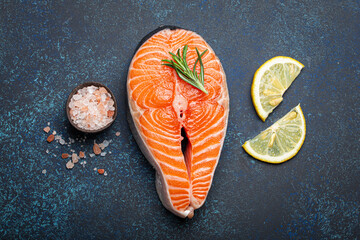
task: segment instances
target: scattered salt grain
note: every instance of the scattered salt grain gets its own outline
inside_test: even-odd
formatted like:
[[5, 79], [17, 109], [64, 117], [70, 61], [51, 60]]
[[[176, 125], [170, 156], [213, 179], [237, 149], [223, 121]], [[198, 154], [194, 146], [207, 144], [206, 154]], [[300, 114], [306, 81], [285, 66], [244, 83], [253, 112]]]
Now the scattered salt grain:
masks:
[[68, 169], [72, 169], [74, 166], [74, 164], [71, 160], [66, 163], [66, 168]]
[[[71, 144], [77, 142], [81, 143], [86, 141], [87, 136], [74, 138], [68, 137], [69, 141], [68, 142], [59, 134], [54, 130], [47, 140], [50, 142], [54, 140], [62, 145], [66, 145], [71, 146]], [[84, 169], [87, 162], [84, 160], [80, 162], [80, 158], [86, 158], [85, 152], [81, 151], [77, 154], [74, 149], [70, 149], [71, 154], [71, 159], [66, 164], [66, 169], [73, 169], [76, 163], [80, 163]], [[103, 157], [111, 153], [111, 151], [106, 152], [100, 150], [104, 150], [107, 146], [108, 147], [112, 140], [104, 140], [101, 144], [97, 144], [95, 138], [93, 149], [94, 153], [89, 153], [89, 157], [92, 158], [98, 154]], [[107, 176], [108, 174], [104, 169], [100, 169], [94, 168], [98, 173]], [[45, 149], [47, 154], [52, 154], [55, 158], [58, 155], [54, 153], [50, 153], [49, 149]], [[51, 128], [47, 125], [44, 129], [45, 132], [50, 132]], [[70, 157], [68, 154], [60, 154], [61, 157], [66, 158]], [[42, 174], [46, 174], [46, 169], [42, 169]], [[120, 137], [120, 132], [116, 132], [115, 135]], [[82, 149], [85, 145], [81, 145]], [[59, 148], [56, 145], [55, 148]], [[47, 123], [50, 125], [50, 122]], [[106, 100], [109, 101], [109, 99]]]
[[72, 96], [69, 104], [70, 112], [70, 116], [73, 122], [79, 127], [83, 129], [90, 130], [96, 130], [101, 128], [112, 122], [115, 108], [113, 99], [111, 99], [111, 96], [105, 88], [101, 87], [92, 86], [88, 86], [79, 90], [76, 94]]
[[82, 158], [86, 157], [85, 156], [85, 153], [82, 151], [79, 152], [79, 157]]
[[47, 125], [50, 126], [50, 122], [48, 122]]
[[76, 164], [77, 163], [78, 163], [79, 158], [77, 154], [75, 153], [73, 153], [72, 156], [72, 162]]
[[50, 143], [51, 142], [55, 139], [55, 136], [52, 134], [48, 136], [47, 141], [48, 142]]
[[95, 143], [93, 147], [93, 152], [97, 155], [99, 155], [101, 152], [101, 150], [98, 144]]
[[110, 142], [106, 140], [105, 139], [102, 143], [104, 147], [108, 147]]
[[87, 162], [86, 161], [82, 161], [80, 164], [83, 166], [84, 169]]
[[103, 150], [105, 147], [103, 143], [99, 143], [101, 144], [98, 144], [101, 149]]
[[47, 126], [43, 129], [44, 131], [44, 132], [48, 133], [50, 131], [50, 127], [48, 126]]

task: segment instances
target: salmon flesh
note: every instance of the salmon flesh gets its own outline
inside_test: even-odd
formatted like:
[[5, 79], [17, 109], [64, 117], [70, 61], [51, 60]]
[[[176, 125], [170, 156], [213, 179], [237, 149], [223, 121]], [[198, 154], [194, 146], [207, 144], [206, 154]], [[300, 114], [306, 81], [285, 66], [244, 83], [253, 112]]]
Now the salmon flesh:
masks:
[[[156, 188], [161, 201], [166, 208], [177, 216], [191, 218], [194, 214], [194, 210], [200, 208], [204, 203], [212, 183], [214, 172], [219, 160], [227, 128], [229, 108], [229, 98], [225, 73], [219, 60], [212, 49], [201, 36], [194, 32], [188, 30], [172, 27], [163, 27], [149, 36], [137, 50], [130, 64], [127, 81], [127, 89], [129, 109], [129, 123], [134, 136], [141, 150], [147, 159], [156, 170]], [[175, 70], [162, 64], [161, 59], [171, 59], [169, 52], [176, 53], [178, 49], [182, 50], [188, 44], [187, 62], [191, 70], [197, 58], [195, 47], [201, 52], [208, 50], [202, 57], [204, 68], [204, 86], [208, 93], [207, 94], [180, 79]], [[182, 142], [185, 136], [187, 140], [186, 147], [182, 149]], [[201, 70], [198, 63], [196, 67], [198, 74]]]

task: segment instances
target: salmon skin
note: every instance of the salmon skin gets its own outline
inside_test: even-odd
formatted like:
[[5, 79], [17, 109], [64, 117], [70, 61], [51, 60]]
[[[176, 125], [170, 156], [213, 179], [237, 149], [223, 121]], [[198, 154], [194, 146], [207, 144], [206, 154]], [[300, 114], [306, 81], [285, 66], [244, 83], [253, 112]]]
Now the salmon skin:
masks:
[[[194, 210], [200, 208], [204, 203], [212, 183], [214, 173], [219, 160], [227, 128], [229, 108], [229, 98], [225, 74], [221, 64], [214, 52], [201, 36], [194, 32], [173, 26], [163, 26], [147, 35], [141, 42], [137, 49], [129, 67], [127, 82], [127, 89], [129, 109], [128, 120], [135, 139], [144, 155], [156, 171], [156, 187], [160, 200], [167, 209], [178, 216], [192, 218], [194, 214]], [[162, 64], [161, 59], [171, 59], [169, 52], [176, 53], [178, 49], [182, 50], [188, 44], [187, 62], [191, 70], [197, 58], [195, 47], [201, 52], [208, 50], [202, 57], [204, 68], [204, 84], [207, 94], [180, 79], [175, 70]], [[184, 132], [187, 144], [184, 151], [182, 145]], [[200, 67], [198, 63], [195, 70], [200, 73]]]

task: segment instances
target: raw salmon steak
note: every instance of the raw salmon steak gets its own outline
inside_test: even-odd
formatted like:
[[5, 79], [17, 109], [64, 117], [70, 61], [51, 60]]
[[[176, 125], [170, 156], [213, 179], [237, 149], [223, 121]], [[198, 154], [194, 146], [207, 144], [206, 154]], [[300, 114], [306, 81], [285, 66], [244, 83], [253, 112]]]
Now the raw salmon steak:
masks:
[[[131, 129], [140, 148], [145, 156], [156, 170], [156, 188], [161, 201], [166, 208], [178, 216], [191, 218], [194, 214], [194, 210], [201, 207], [204, 203], [212, 182], [215, 169], [219, 160], [226, 132], [229, 108], [229, 98], [225, 74], [221, 64], [214, 52], [201, 36], [194, 32], [173, 27], [164, 27], [150, 35], [137, 50], [130, 64], [127, 81], [127, 91], [130, 114], [129, 120]], [[186, 59], [191, 70], [197, 58], [195, 47], [201, 52], [208, 50], [202, 57], [204, 68], [204, 86], [209, 94], [205, 93], [179, 78], [174, 69], [162, 64], [161, 59], [171, 59], [169, 52], [176, 53], [178, 49], [182, 50], [185, 45], [189, 45]], [[187, 140], [186, 148], [181, 146], [185, 136]], [[198, 63], [196, 67], [198, 74], [201, 70]]]

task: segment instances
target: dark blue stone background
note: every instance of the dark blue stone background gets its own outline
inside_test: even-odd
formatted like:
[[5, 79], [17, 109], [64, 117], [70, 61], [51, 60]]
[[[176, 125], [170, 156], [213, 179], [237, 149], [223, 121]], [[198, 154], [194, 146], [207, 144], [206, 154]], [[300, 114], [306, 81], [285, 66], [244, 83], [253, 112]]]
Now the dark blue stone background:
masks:
[[[183, 1], [127, 0], [107, 3], [100, 1], [89, 2], [83, 1], [1, 1], [0, 6], [0, 144], [1, 155], [0, 180], [0, 238], [63, 239], [135, 239], [187, 239], [191, 238], [210, 239], [236, 238], [247, 239], [359, 239], [360, 191], [359, 123], [360, 55], [360, 1]], [[143, 156], [133, 138], [126, 120], [126, 90], [125, 85], [128, 67], [137, 44], [148, 33], [163, 24], [180, 26], [199, 33], [213, 48], [222, 62], [227, 75], [231, 104], [228, 129], [222, 154], [207, 201], [191, 220], [178, 218], [166, 210], [159, 201], [154, 184], [154, 171]], [[77, 142], [70, 147], [46, 142], [46, 135], [42, 130], [49, 121], [54, 129], [65, 137], [84, 137], [69, 126], [64, 110], [66, 98], [73, 88], [84, 81], [99, 81], [111, 88], [116, 95], [119, 111], [116, 121], [108, 130], [97, 135], [89, 135], [84, 146]], [[298, 103], [302, 106], [307, 123], [307, 135], [304, 145], [296, 157], [282, 165], [270, 165], [253, 159], [244, 152], [241, 145], [277, 120]], [[284, 97], [284, 101], [264, 123], [257, 117], [251, 101], [250, 90], [253, 74], [262, 63], [277, 55], [291, 56], [306, 66]], [[113, 153], [105, 157], [88, 158], [85, 169], [78, 165], [71, 171], [65, 169], [65, 160], [60, 158], [60, 153], [83, 149], [89, 153], [93, 140], [113, 139], [108, 149]], [[94, 170], [95, 166], [105, 168], [110, 175], [100, 177]], [[121, 137], [114, 136], [117, 131], [121, 131]], [[45, 153], [48, 148], [51, 154]]]

